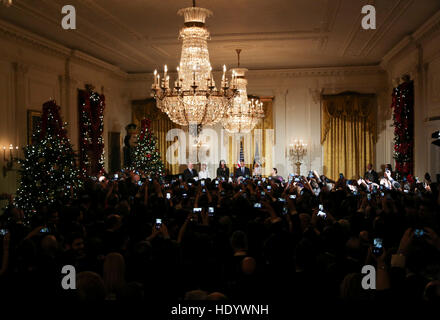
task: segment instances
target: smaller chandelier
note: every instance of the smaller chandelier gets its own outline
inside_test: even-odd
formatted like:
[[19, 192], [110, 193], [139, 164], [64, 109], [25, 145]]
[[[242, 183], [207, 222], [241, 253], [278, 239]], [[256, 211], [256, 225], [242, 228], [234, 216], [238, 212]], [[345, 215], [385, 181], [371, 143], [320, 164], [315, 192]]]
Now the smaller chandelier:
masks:
[[240, 57], [241, 49], [236, 49], [238, 60], [238, 68], [232, 69], [232, 76], [233, 82], [239, 92], [233, 99], [231, 107], [226, 112], [222, 121], [224, 129], [231, 133], [248, 133], [253, 129], [264, 116], [263, 103], [257, 98], [253, 98], [249, 99], [247, 93], [247, 80], [245, 76], [247, 69], [243, 68], [240, 68]]

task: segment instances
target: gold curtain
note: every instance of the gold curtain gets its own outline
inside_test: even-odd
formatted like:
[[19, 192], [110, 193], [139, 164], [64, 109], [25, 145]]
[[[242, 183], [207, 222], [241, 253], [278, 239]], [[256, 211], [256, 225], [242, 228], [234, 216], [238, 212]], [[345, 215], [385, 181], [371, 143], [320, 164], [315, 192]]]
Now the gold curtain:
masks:
[[228, 156], [226, 160], [231, 171], [231, 174], [235, 170], [240, 154], [240, 141], [242, 141], [245, 163], [250, 169], [252, 174], [254, 158], [258, 147], [258, 153], [262, 167], [262, 175], [270, 175], [272, 168], [273, 157], [272, 154], [273, 147], [275, 143], [275, 137], [273, 127], [273, 97], [260, 97], [260, 101], [263, 102], [263, 107], [265, 116], [255, 127], [249, 134], [232, 134], [226, 133], [225, 143], [227, 144]]
[[171, 174], [179, 174], [179, 164], [171, 164], [166, 161], [166, 150], [176, 141], [166, 141], [166, 135], [168, 131], [174, 128], [181, 128], [172, 122], [165, 113], [161, 112], [156, 106], [155, 98], [150, 99], [132, 101], [132, 106], [133, 110], [132, 114], [133, 118], [133, 123], [137, 125], [140, 129], [140, 124], [142, 119], [147, 118], [151, 120], [151, 129], [156, 137], [161, 157], [167, 171]]
[[349, 179], [357, 178], [363, 175], [366, 169], [367, 164], [374, 161], [375, 157], [375, 144], [377, 140], [376, 131], [376, 119], [377, 111], [375, 95], [348, 92], [337, 95], [322, 95], [321, 122], [321, 142], [324, 146], [324, 174], [333, 180], [339, 178], [339, 173], [343, 173]]

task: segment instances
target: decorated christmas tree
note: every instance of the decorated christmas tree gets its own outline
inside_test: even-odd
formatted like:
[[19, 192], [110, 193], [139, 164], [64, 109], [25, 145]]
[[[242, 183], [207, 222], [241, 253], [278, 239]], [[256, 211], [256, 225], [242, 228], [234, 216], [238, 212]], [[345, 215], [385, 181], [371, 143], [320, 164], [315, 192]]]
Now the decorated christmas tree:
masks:
[[161, 159], [159, 151], [157, 145], [157, 139], [154, 135], [151, 130], [150, 123], [150, 119], [143, 119], [141, 122], [141, 127], [136, 146], [134, 149], [132, 158], [133, 160], [133, 166], [135, 170], [142, 172], [147, 175], [164, 175], [164, 165]]
[[40, 125], [35, 133], [33, 139], [34, 143], [24, 148], [24, 159], [20, 160], [21, 170], [20, 168], [21, 179], [15, 202], [18, 207], [23, 209], [26, 215], [27, 221], [40, 207], [51, 205], [56, 201], [65, 197], [75, 197], [82, 183], [75, 162], [73, 150], [60, 116], [60, 107], [53, 101], [48, 101], [43, 106], [43, 112]]

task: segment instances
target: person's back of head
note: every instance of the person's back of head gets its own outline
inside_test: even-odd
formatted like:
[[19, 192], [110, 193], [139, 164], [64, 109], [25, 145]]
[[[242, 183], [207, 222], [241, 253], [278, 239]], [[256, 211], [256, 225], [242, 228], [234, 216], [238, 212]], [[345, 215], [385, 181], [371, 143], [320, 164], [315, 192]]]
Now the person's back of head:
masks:
[[256, 270], [256, 260], [252, 257], [246, 257], [242, 260], [241, 265], [241, 269], [243, 273], [244, 274], [249, 276], [254, 274]]
[[208, 294], [206, 291], [200, 290], [193, 290], [185, 293], [184, 300], [189, 301], [196, 301], [207, 300]]
[[105, 287], [107, 291], [107, 294], [111, 294], [121, 289], [125, 283], [125, 262], [124, 258], [121, 254], [114, 252], [107, 254], [104, 260], [103, 272], [103, 276]]
[[58, 243], [56, 237], [53, 235], [45, 235], [41, 241], [41, 248], [43, 253], [49, 256], [50, 256], [54, 257], [58, 249]]
[[222, 293], [218, 292], [213, 292], [208, 295], [206, 300], [213, 301], [217, 301], [228, 300], [227, 296]]
[[232, 235], [230, 240], [231, 246], [235, 253], [236, 252], [242, 250], [247, 250], [247, 245], [248, 247], [247, 241], [247, 237], [245, 233], [243, 231], [237, 230]]
[[345, 301], [369, 301], [372, 297], [370, 293], [371, 290], [366, 290], [362, 288], [362, 281], [363, 275], [360, 273], [353, 273], [346, 275], [341, 284], [340, 289], [340, 297]]
[[86, 271], [87, 272], [82, 272], [77, 275], [76, 283], [77, 289], [77, 293], [79, 300], [84, 301], [101, 301], [105, 299], [105, 290], [104, 283], [101, 277], [97, 273]]

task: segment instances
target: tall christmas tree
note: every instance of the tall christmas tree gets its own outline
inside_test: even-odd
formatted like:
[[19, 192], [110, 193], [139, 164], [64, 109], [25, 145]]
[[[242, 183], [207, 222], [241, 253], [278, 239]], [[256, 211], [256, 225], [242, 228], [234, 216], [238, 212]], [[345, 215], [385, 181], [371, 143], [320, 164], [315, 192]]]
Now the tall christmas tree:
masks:
[[53, 101], [48, 101], [43, 106], [43, 112], [40, 125], [34, 135], [34, 143], [24, 148], [24, 159], [20, 160], [21, 170], [21, 179], [15, 202], [18, 207], [23, 209], [26, 215], [27, 221], [34, 214], [39, 207], [53, 204], [55, 201], [64, 197], [75, 197], [81, 187], [82, 183], [75, 161], [72, 146], [68, 138], [60, 116], [60, 107]]
[[159, 151], [157, 145], [157, 139], [154, 135], [151, 130], [151, 123], [149, 119], [143, 119], [141, 122], [141, 129], [138, 137], [137, 144], [133, 152], [133, 165], [135, 169], [147, 175], [164, 175], [164, 165], [161, 159]]

